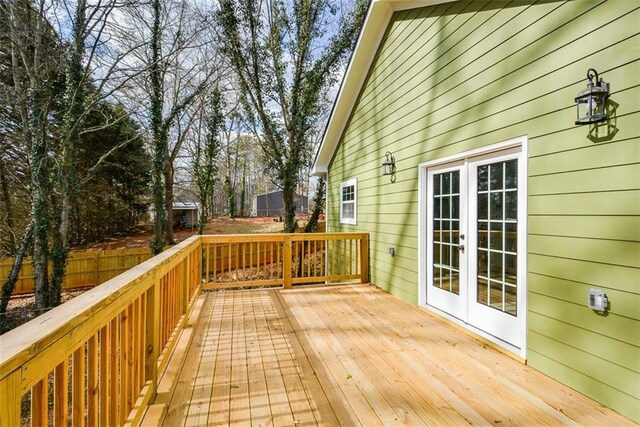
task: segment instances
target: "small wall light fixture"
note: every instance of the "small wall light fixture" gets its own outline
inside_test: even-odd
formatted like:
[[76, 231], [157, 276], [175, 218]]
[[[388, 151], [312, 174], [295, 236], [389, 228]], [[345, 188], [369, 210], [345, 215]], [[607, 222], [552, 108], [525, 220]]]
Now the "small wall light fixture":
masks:
[[393, 175], [395, 171], [395, 159], [394, 157], [391, 153], [387, 151], [385, 154], [385, 160], [382, 164], [383, 168], [383, 175], [387, 176], [389, 175]]
[[589, 82], [586, 88], [579, 93], [575, 99], [577, 110], [577, 118], [574, 124], [580, 125], [596, 123], [605, 121], [607, 118], [605, 109], [606, 101], [610, 93], [610, 85], [602, 80], [595, 69], [589, 69], [587, 72], [587, 78]]

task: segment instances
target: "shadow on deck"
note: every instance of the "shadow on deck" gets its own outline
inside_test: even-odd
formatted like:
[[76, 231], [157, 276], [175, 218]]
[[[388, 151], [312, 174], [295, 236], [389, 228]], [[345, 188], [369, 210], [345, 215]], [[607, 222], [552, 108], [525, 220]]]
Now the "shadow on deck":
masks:
[[184, 330], [159, 386], [158, 395], [143, 420], [144, 425], [267, 425], [363, 425], [367, 426], [495, 424], [508, 425], [561, 425], [577, 423], [583, 425], [624, 425], [629, 420], [464, 333], [421, 309], [411, 306], [371, 285], [347, 285], [246, 291], [222, 291], [202, 294], [190, 319], [191, 327]]

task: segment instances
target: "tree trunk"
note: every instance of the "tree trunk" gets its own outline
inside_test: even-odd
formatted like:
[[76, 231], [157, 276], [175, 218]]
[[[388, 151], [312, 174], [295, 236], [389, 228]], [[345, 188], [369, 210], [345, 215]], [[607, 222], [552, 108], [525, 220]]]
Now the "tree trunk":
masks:
[[154, 211], [155, 211], [153, 228], [154, 234], [151, 243], [151, 248], [154, 254], [158, 254], [163, 251], [166, 241], [167, 215], [165, 196], [164, 167], [164, 155], [159, 153], [165, 153], [166, 141], [162, 142], [162, 132], [154, 142], [154, 152], [152, 176], [153, 200]]
[[204, 228], [206, 223], [208, 219], [208, 216], [204, 208], [202, 208], [203, 205], [201, 204], [200, 220], [198, 222], [198, 229], [197, 233], [200, 235], [204, 235]]
[[47, 160], [47, 147], [45, 118], [42, 81], [32, 85], [29, 98], [31, 118], [30, 122], [31, 128], [32, 142], [30, 159], [31, 169], [31, 178], [32, 200], [31, 217], [34, 222], [34, 251], [33, 255], [35, 300], [36, 308], [40, 310], [48, 307], [49, 286], [48, 277], [48, 247], [49, 213], [47, 199], [50, 190], [49, 175], [49, 168]]
[[284, 207], [284, 233], [295, 233], [297, 226], [297, 222], [295, 219], [296, 208], [295, 203], [295, 192], [296, 186], [295, 181], [295, 177], [289, 176], [285, 176], [283, 180], [283, 190], [282, 188]]
[[166, 238], [166, 242], [171, 245], [175, 244], [173, 230], [173, 225], [174, 221], [173, 216], [173, 198], [174, 176], [174, 169], [171, 161], [167, 161], [165, 167], [164, 173], [165, 187], [165, 200], [167, 216]]
[[4, 165], [4, 161], [0, 157], [0, 190], [2, 194], [3, 204], [5, 208], [6, 217], [6, 227], [8, 228], [7, 237], [7, 245], [13, 255], [17, 250], [14, 232], [15, 223], [13, 215], [13, 209], [11, 197], [9, 191], [7, 174]]
[[58, 217], [57, 224], [57, 230], [54, 236], [53, 246], [51, 252], [52, 269], [49, 284], [49, 291], [48, 302], [50, 306], [58, 306], [61, 302], [62, 286], [66, 270], [69, 250], [63, 234], [62, 232], [67, 233], [66, 229], [63, 231], [62, 219]]
[[305, 227], [304, 232], [308, 233], [316, 231], [318, 223], [319, 218], [323, 210], [323, 203], [324, 199], [325, 185], [324, 180], [320, 178], [317, 185], [316, 189], [316, 193], [314, 199], [314, 208], [311, 216], [308, 222]]
[[31, 158], [32, 162], [32, 191], [33, 197], [31, 213], [34, 223], [34, 252], [33, 256], [35, 301], [37, 309], [43, 309], [48, 307], [48, 239], [49, 217], [46, 199], [48, 177], [46, 171], [46, 145], [44, 134], [34, 134]]
[[246, 162], [247, 161], [243, 162], [243, 168], [242, 183], [241, 187], [240, 204], [240, 211], [239, 213], [241, 217], [245, 217], [245, 210], [246, 188]]
[[231, 182], [231, 178], [228, 174], [225, 178], [224, 186], [224, 190], [227, 200], [228, 211], [230, 219], [236, 217], [235, 206], [235, 197], [233, 189]]
[[[2, 314], [6, 313], [9, 301], [15, 287], [24, 258], [31, 243], [33, 238], [34, 226], [33, 222], [30, 222], [24, 234], [17, 250], [13, 265], [9, 274], [2, 288], [2, 294], [0, 298], [0, 313]], [[0, 326], [0, 333], [6, 332], [6, 324], [3, 322]]]
[[153, 204], [155, 211], [153, 229], [154, 234], [150, 245], [154, 254], [159, 254], [164, 248], [166, 240], [167, 216], [164, 184], [164, 174], [168, 141], [168, 134], [163, 122], [163, 107], [164, 101], [163, 92], [162, 73], [160, 61], [161, 53], [161, 5], [160, 0], [153, 0], [153, 17], [152, 36], [150, 49], [151, 61], [150, 71], [151, 89], [150, 99], [151, 105], [151, 119], [153, 142], [152, 182]]
[[[42, 309], [48, 306], [48, 243], [49, 217], [47, 197], [50, 191], [47, 139], [48, 135], [47, 122], [49, 100], [46, 85], [50, 77], [45, 58], [45, 36], [48, 26], [43, 16], [38, 15], [28, 25], [29, 31], [25, 32], [25, 22], [21, 19], [18, 2], [8, 2], [10, 20], [12, 71], [15, 88], [22, 101], [19, 109], [21, 114], [25, 146], [29, 148], [30, 182], [30, 190], [32, 195], [30, 216], [34, 227], [34, 252], [33, 256], [35, 299], [37, 309]], [[24, 87], [23, 80], [26, 75], [29, 80], [28, 88]], [[37, 8], [42, 9], [45, 5], [41, 2]]]

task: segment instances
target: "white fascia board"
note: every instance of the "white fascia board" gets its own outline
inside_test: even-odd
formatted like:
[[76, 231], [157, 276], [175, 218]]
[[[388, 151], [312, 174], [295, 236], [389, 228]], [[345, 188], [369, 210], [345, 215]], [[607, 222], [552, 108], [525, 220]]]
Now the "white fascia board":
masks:
[[[412, 9], [452, 2], [458, 0], [372, 0], [375, 1], [383, 1], [390, 4], [394, 12], [397, 11]], [[484, 2], [487, 0], [474, 0], [480, 2]]]
[[316, 161], [312, 167], [311, 171], [311, 175], [313, 176], [324, 177], [327, 175], [328, 171], [328, 167], [323, 165], [319, 165]]
[[312, 169], [312, 175], [326, 175], [330, 163], [364, 82], [390, 21], [392, 14], [396, 11], [422, 7], [455, 1], [456, 0], [372, 0], [370, 7], [357, 43], [344, 77]]

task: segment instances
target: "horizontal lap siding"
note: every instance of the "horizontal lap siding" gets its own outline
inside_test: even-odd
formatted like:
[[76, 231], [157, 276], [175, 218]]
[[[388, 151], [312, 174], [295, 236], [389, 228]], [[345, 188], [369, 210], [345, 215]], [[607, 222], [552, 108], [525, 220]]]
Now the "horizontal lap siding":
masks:
[[[418, 299], [418, 164], [524, 135], [529, 136], [528, 221], [528, 362], [538, 369], [640, 422], [640, 125], [640, 5], [633, 1], [456, 2], [394, 14], [331, 164], [328, 190], [330, 231], [367, 231], [371, 233], [371, 282], [415, 304]], [[615, 115], [608, 137], [590, 140], [588, 126], [574, 126], [575, 112], [573, 97], [586, 85], [585, 72], [593, 67], [611, 84]], [[358, 225], [339, 225], [339, 182], [358, 177]], [[599, 316], [586, 307], [587, 292], [593, 287], [606, 291], [612, 306], [607, 316]], [[381, 171], [386, 150], [395, 154], [397, 170], [393, 184]], [[388, 254], [388, 247], [395, 247], [395, 258]]]

